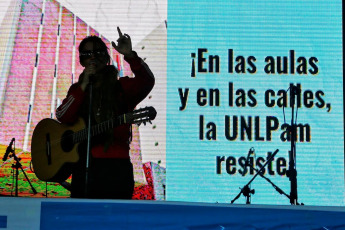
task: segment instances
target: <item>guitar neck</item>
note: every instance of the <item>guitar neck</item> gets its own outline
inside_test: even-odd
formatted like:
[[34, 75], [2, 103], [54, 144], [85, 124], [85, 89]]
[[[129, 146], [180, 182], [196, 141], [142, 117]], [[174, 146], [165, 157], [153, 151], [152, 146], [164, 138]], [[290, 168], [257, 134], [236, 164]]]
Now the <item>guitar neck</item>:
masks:
[[[107, 131], [123, 124], [131, 123], [131, 115], [129, 112], [128, 114], [124, 114], [117, 117], [98, 124], [92, 126], [90, 131], [92, 137], [95, 136], [99, 135]], [[75, 143], [79, 143], [83, 141], [87, 140], [88, 134], [88, 128], [86, 128], [74, 133], [73, 138], [73, 142]]]

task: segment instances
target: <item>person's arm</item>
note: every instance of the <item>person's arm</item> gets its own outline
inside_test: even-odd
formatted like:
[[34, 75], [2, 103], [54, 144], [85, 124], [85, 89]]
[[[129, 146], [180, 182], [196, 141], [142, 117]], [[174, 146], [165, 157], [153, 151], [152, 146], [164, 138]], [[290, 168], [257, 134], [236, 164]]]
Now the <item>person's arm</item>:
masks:
[[139, 102], [145, 98], [152, 89], [154, 85], [155, 79], [154, 81], [154, 76], [148, 66], [142, 59], [138, 57], [137, 53], [132, 50], [131, 37], [127, 34], [122, 34], [122, 33], [119, 27], [117, 27], [119, 38], [117, 41], [118, 43], [112, 42], [112, 46], [121, 54], [124, 55], [125, 61], [129, 63], [132, 71], [136, 78], [128, 78], [128, 77], [120, 79], [121, 85], [125, 93], [126, 99], [133, 105], [131, 106], [136, 106]]
[[132, 78], [128, 78], [123, 79], [123, 83], [121, 85], [127, 97], [134, 106], [144, 99], [150, 92], [154, 86], [155, 82], [154, 76], [147, 64], [138, 56], [136, 52], [132, 51], [133, 55], [132, 57], [125, 56], [125, 61], [129, 63], [132, 71], [136, 77]]
[[60, 122], [69, 124], [73, 124], [78, 118], [78, 112], [83, 101], [85, 97], [85, 93], [83, 89], [81, 88], [80, 84], [76, 83], [71, 86], [68, 92], [66, 97], [63, 101], [61, 105], [56, 109], [56, 117]]

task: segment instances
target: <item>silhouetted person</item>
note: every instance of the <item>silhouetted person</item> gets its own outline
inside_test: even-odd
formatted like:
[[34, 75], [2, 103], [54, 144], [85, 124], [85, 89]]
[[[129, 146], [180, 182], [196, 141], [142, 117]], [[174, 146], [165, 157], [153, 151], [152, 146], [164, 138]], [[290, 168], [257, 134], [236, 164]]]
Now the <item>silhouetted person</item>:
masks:
[[[123, 55], [126, 62], [128, 62], [135, 77], [118, 77], [118, 71], [116, 67], [110, 64], [110, 58], [106, 44], [98, 36], [89, 36], [83, 39], [79, 46], [79, 51], [80, 63], [85, 69], [79, 77], [79, 81], [71, 86], [66, 97], [56, 111], [56, 117], [61, 123], [72, 124], [76, 122], [78, 118], [82, 118], [87, 125], [89, 106], [89, 83], [91, 79], [93, 83], [92, 118], [92, 124], [97, 124], [123, 114], [134, 110], [135, 106], [145, 98], [153, 88], [155, 80], [153, 75], [146, 63], [133, 51], [130, 36], [126, 34], [122, 34], [121, 30], [117, 28], [119, 35], [118, 44], [112, 42], [113, 48]], [[131, 124], [124, 124], [108, 131], [101, 135], [96, 137], [92, 137], [88, 183], [88, 193], [87, 198], [126, 199], [131, 199], [134, 188], [133, 166], [130, 160], [129, 151], [129, 146], [131, 139]], [[78, 148], [80, 159], [75, 165], [72, 172], [71, 195], [72, 198], [81, 198], [85, 197], [85, 175], [87, 147], [86, 143], [81, 143]]]

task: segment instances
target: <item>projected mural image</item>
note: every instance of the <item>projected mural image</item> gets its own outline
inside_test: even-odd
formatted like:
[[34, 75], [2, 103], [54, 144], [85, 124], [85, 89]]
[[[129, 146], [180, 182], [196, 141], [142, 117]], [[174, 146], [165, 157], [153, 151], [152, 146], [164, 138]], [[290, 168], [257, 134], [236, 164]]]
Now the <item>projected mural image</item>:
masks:
[[[70, 85], [78, 80], [79, 76], [83, 69], [79, 62], [78, 44], [85, 36], [94, 35], [101, 37], [106, 44], [110, 48], [111, 44], [109, 40], [68, 9], [63, 6], [57, 1], [48, 1], [31, 0], [27, 1], [12, 1], [1, 27], [3, 31], [8, 30], [1, 42], [6, 45], [6, 52], [1, 57], [1, 89], [0, 139], [1, 151], [5, 153], [9, 143], [15, 137], [12, 147], [15, 152], [29, 181], [26, 179], [24, 173], [19, 169], [18, 187], [16, 183], [13, 152], [1, 165], [0, 172], [0, 195], [13, 195], [16, 189], [20, 196], [47, 197], [69, 197], [69, 191], [62, 185], [50, 182], [46, 183], [37, 179], [32, 170], [30, 153], [32, 133], [37, 123], [44, 118], [55, 118], [55, 110], [65, 96]], [[164, 199], [165, 168], [154, 162], [143, 162], [142, 157], [140, 129], [134, 124], [132, 129], [133, 135], [131, 145], [131, 160], [134, 166], [135, 180], [136, 184], [133, 199]], [[118, 68], [120, 77], [125, 76], [133, 76], [128, 64], [123, 60], [123, 56], [111, 48], [109, 50], [112, 58], [113, 64]], [[31, 183], [37, 194], [32, 191], [29, 180]]]

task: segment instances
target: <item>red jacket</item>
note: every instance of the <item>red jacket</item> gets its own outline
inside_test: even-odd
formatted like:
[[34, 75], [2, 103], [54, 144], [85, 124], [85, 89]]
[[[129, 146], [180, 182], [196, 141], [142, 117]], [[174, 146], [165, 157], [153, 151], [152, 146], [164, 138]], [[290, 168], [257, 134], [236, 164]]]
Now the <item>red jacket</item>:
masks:
[[[134, 110], [135, 106], [145, 98], [153, 88], [155, 80], [153, 75], [146, 63], [136, 55], [134, 58], [124, 58], [130, 65], [131, 69], [135, 76], [134, 78], [126, 77], [121, 77], [119, 80], [122, 90], [123, 98], [127, 106], [128, 111], [120, 111], [122, 114]], [[113, 135], [114, 139], [107, 149], [104, 148], [104, 143], [93, 144], [91, 150], [93, 157], [100, 158], [129, 158], [129, 150], [130, 128], [130, 124], [126, 124], [113, 128]], [[71, 124], [75, 123], [79, 117], [79, 111], [85, 100], [88, 100], [88, 94], [82, 90], [79, 83], [74, 83], [70, 88], [66, 97], [56, 111], [56, 117], [61, 123]]]

